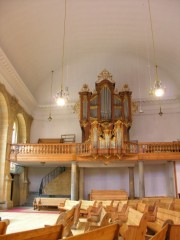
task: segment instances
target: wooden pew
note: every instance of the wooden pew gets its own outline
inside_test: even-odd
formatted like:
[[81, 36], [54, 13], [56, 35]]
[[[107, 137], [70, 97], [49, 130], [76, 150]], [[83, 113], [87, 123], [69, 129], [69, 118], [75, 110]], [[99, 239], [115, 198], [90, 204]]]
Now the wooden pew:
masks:
[[[125, 240], [144, 240], [145, 238], [146, 231], [147, 227], [147, 218], [146, 213], [141, 213], [134, 209], [130, 208], [128, 208], [128, 218], [126, 222], [121, 225], [120, 230], [120, 234], [123, 238]], [[120, 222], [121, 224], [121, 220], [120, 218]]]
[[179, 211], [180, 213], [180, 199], [175, 198], [172, 203], [170, 209], [171, 210]]
[[36, 209], [40, 210], [40, 208], [45, 207], [57, 207], [57, 209], [60, 204], [64, 204], [67, 198], [46, 198], [36, 197], [33, 202], [34, 211]]
[[133, 200], [128, 200], [127, 203], [128, 207], [133, 207], [131, 208], [137, 209], [137, 207], [139, 200], [137, 199], [131, 199]]
[[168, 209], [172, 209], [171, 208], [173, 202], [173, 198], [171, 198], [167, 197], [167, 199], [165, 196], [164, 198], [160, 198], [158, 202], [156, 204], [157, 207]]
[[166, 238], [166, 236], [168, 228], [168, 224], [166, 224], [160, 231], [153, 236], [149, 238], [147, 237], [146, 236], [146, 240], [165, 240]]
[[138, 202], [136, 210], [142, 213], [147, 213], [149, 208], [150, 207], [146, 204], [141, 202]]
[[[76, 229], [76, 226], [79, 220], [80, 212], [81, 201], [80, 203], [74, 206], [69, 210], [60, 213], [59, 216], [56, 221], [55, 225], [62, 225], [63, 227], [63, 231], [62, 235], [64, 239], [65, 238], [72, 235], [71, 229]], [[45, 227], [49, 226], [50, 225], [45, 225]]]
[[124, 204], [120, 202], [119, 203], [117, 207], [118, 208], [108, 208], [109, 212], [107, 213], [109, 213], [111, 217], [111, 221], [114, 222], [120, 219], [121, 219], [122, 222], [126, 222], [128, 217], [128, 205], [126, 204]]
[[[67, 237], [72, 235], [71, 228], [72, 227], [74, 222], [74, 218], [76, 207], [75, 205], [73, 208], [65, 212], [61, 212], [58, 217], [55, 224], [53, 225], [61, 225], [63, 226], [63, 230], [62, 237]], [[51, 226], [49, 225], [45, 225], [45, 227]]]
[[1, 220], [0, 223], [0, 235], [1, 235], [5, 234], [8, 226], [10, 222], [9, 219], [3, 219], [5, 220]]
[[93, 239], [102, 240], [118, 240], [119, 232], [119, 224], [113, 224], [103, 227], [81, 234], [66, 238], [68, 240], [95, 240]]
[[49, 226], [45, 228], [42, 228], [30, 230], [19, 232], [2, 235], [0, 235], [0, 240], [57, 240], [62, 238], [63, 225], [56, 225], [54, 226]]
[[101, 202], [103, 207], [105, 208], [109, 208], [107, 207], [112, 206], [113, 202], [112, 200], [96, 200], [96, 204], [99, 204], [97, 203]]
[[152, 206], [141, 202], [138, 202], [137, 207], [137, 209], [136, 210], [140, 212], [148, 214], [147, 215], [147, 221], [155, 221], [156, 215], [156, 209], [152, 208]]
[[90, 231], [97, 228], [105, 226], [110, 224], [110, 215], [105, 211], [104, 207], [101, 206], [99, 209], [100, 210], [96, 213], [92, 213], [87, 217], [87, 221], [85, 225], [85, 232], [88, 231]]
[[95, 218], [95, 219], [99, 218], [101, 210], [102, 210], [103, 206], [102, 207], [102, 202], [97, 202], [99, 203], [95, 202], [93, 206], [89, 206], [87, 210], [87, 218]]
[[80, 214], [84, 216], [86, 216], [88, 213], [88, 208], [94, 206], [95, 203], [96, 205], [96, 201], [85, 200], [81, 200]]
[[180, 225], [174, 224], [172, 225], [170, 225], [169, 236], [169, 240], [180, 240]]
[[59, 211], [61, 212], [69, 210], [76, 205], [79, 204], [79, 201], [72, 200], [66, 199], [64, 203], [60, 203], [58, 207]]
[[108, 200], [126, 200], [128, 199], [128, 195], [126, 191], [124, 190], [91, 190], [90, 196], [90, 200], [99, 200], [103, 201]]
[[[156, 218], [154, 222], [149, 222], [147, 223], [148, 229], [149, 229], [156, 233], [157, 232], [159, 232], [165, 224], [166, 223], [172, 224], [172, 226], [175, 225], [180, 226], [180, 212], [178, 212], [171, 210], [161, 208], [157, 207], [157, 211]], [[173, 231], [177, 230], [178, 226], [176, 229], [172, 227], [171, 230], [171, 235], [175, 234], [174, 233]]]
[[159, 198], [147, 197], [146, 198], [142, 198], [141, 201], [141, 202], [146, 204], [152, 207], [153, 211], [154, 209], [155, 208], [157, 204], [160, 200]]

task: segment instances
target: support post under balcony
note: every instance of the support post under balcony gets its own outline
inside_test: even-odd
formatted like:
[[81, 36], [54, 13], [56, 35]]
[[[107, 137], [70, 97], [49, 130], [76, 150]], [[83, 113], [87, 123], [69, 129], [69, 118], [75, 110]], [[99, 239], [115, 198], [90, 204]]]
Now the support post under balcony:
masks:
[[71, 167], [71, 200], [78, 200], [78, 173], [77, 164], [76, 162], [72, 162]]
[[129, 170], [129, 197], [130, 199], [134, 199], [135, 197], [134, 182], [134, 167], [130, 167], [128, 168]]
[[145, 197], [145, 192], [144, 177], [144, 165], [143, 161], [139, 161], [138, 163], [139, 167], [138, 165], [139, 169], [139, 197], [141, 198]]

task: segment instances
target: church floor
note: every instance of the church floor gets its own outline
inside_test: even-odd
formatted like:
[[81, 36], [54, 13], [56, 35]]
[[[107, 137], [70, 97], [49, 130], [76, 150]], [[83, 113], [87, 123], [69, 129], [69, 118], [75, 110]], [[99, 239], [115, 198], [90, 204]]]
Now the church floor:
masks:
[[[53, 209], [44, 209], [39, 211], [35, 210], [34, 211], [32, 207], [17, 207], [19, 208], [15, 208], [8, 210], [0, 210], [0, 216], [2, 220], [5, 219], [9, 219], [10, 223], [7, 229], [7, 233], [12, 233], [17, 232], [34, 229], [41, 228], [45, 226], [43, 225], [54, 225], [59, 215], [58, 211]], [[79, 224], [78, 230], [72, 230], [73, 235], [75, 235], [80, 234], [84, 232], [84, 230]], [[82, 225], [82, 222], [78, 223]], [[118, 239], [122, 240], [121, 237]]]
[[[58, 210], [53, 208], [45, 208], [40, 210], [40, 211], [32, 209], [34, 208], [32, 207], [17, 207], [7, 210], [0, 210], [0, 216], [2, 220], [5, 219], [9, 219], [10, 223], [7, 229], [7, 233], [11, 233], [28, 230], [44, 227], [44, 225], [54, 225], [59, 215]], [[80, 230], [72, 230], [73, 235], [80, 234], [84, 232], [82, 229], [78, 229]]]
[[58, 211], [54, 212], [50, 211], [51, 212], [46, 211], [42, 211], [44, 210], [38, 212], [33, 210], [32, 206], [28, 208], [15, 208], [10, 210], [4, 211], [6, 210], [0, 210], [0, 216], [2, 220], [5, 219], [9, 219], [10, 221], [10, 223], [7, 229], [7, 233], [11, 233], [15, 232], [22, 231], [39, 228], [44, 227], [45, 224], [51, 225], [55, 224], [57, 218], [59, 214], [58, 215]]

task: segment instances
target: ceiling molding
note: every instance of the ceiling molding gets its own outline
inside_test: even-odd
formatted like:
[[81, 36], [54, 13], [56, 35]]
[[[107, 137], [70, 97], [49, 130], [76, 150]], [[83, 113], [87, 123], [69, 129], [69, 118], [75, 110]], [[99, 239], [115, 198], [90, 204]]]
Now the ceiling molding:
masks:
[[140, 99], [142, 100], [136, 99], [132, 99], [132, 102], [137, 103], [139, 104], [140, 102], [147, 105], [152, 105], [167, 104], [175, 104], [180, 103], [180, 99], [179, 98], [175, 98], [161, 99], [158, 98], [154, 99]]
[[1, 78], [7, 90], [10, 94], [14, 96], [18, 99], [19, 103], [22, 107], [24, 107], [27, 112], [32, 113], [32, 110], [37, 106], [37, 102], [29, 90], [26, 86], [17, 72], [2, 49], [0, 47], [0, 67], [1, 77], [5, 78], [3, 79]]

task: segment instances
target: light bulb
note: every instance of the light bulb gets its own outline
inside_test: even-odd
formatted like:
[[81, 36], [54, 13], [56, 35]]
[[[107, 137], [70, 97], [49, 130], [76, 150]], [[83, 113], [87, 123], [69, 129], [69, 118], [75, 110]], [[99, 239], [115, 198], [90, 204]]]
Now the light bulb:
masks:
[[155, 96], [160, 97], [164, 95], [164, 89], [162, 88], [157, 88], [156, 90], [155, 88], [154, 94], [155, 92]]
[[65, 104], [65, 99], [61, 97], [58, 97], [56, 100], [57, 105], [60, 106], [64, 106]]

